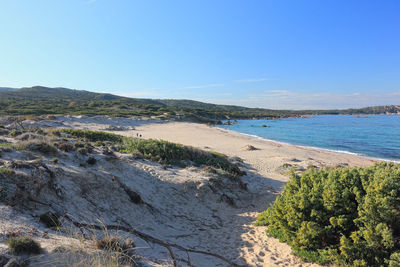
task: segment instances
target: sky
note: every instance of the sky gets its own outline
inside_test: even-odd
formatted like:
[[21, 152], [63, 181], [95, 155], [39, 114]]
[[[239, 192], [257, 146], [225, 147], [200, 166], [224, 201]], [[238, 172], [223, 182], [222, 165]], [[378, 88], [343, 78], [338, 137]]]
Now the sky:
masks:
[[27, 87], [37, 85], [78, 89], [96, 92], [106, 92], [129, 97], [191, 99], [213, 103], [277, 109], [324, 109], [359, 107], [377, 105], [400, 104], [400, 1], [396, 0], [271, 0], [141, 0], [0, 0], [0, 87]]

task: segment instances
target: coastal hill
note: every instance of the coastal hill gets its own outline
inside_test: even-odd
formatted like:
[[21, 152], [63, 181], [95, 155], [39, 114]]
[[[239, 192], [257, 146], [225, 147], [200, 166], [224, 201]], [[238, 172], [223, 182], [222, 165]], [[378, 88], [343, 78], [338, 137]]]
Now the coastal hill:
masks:
[[257, 108], [249, 108], [240, 106], [211, 104], [190, 100], [153, 99], [133, 98], [119, 96], [106, 93], [97, 93], [81, 90], [77, 90], [65, 88], [51, 88], [39, 86], [17, 89], [0, 87], [0, 115], [38, 115], [49, 114], [94, 115], [127, 116], [157, 116], [162, 118], [183, 120], [199, 122], [217, 123], [219, 120], [228, 119], [280, 118], [307, 115], [330, 114], [400, 114], [400, 105], [368, 107], [359, 109], [329, 110], [276, 110]]

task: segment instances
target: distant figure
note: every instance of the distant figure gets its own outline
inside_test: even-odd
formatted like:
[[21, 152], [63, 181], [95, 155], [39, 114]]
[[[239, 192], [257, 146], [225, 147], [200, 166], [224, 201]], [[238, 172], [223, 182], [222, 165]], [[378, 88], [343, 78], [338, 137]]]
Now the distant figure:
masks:
[[136, 132], [137, 138], [139, 136], [138, 132], [137, 134]]
[[139, 137], [141, 138], [142, 136], [140, 133]]

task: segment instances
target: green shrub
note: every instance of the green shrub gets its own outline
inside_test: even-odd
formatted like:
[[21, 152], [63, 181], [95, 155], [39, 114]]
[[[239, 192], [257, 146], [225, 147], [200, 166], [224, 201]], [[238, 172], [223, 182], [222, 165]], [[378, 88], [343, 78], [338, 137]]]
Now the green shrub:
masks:
[[[103, 146], [110, 142], [121, 152], [129, 153], [138, 158], [144, 157], [144, 158], [164, 164], [168, 164], [185, 167], [191, 162], [196, 166], [211, 166], [217, 169], [222, 170], [224, 175], [231, 177], [237, 177], [245, 174], [238, 166], [238, 165], [231, 162], [228, 157], [222, 154], [214, 152], [209, 152], [194, 148], [161, 140], [130, 138], [115, 134], [98, 131], [71, 129], [59, 129], [51, 131], [55, 136], [61, 136], [62, 133], [70, 135], [77, 138], [81, 138], [88, 142], [94, 142], [94, 146]], [[89, 143], [85, 144], [86, 151], [80, 149], [79, 152], [83, 154], [92, 152], [93, 148]], [[96, 163], [94, 160], [90, 159], [87, 163], [91, 165]]]
[[332, 263], [343, 265], [366, 266], [398, 266], [400, 245], [400, 164], [386, 163], [379, 163], [367, 168], [342, 168], [315, 170], [310, 168], [300, 176], [292, 173], [283, 193], [268, 210], [262, 213], [256, 222], [257, 225], [268, 225], [267, 233], [291, 245], [295, 253], [307, 260], [325, 264]]
[[40, 254], [42, 250], [39, 243], [29, 237], [12, 237], [7, 240], [8, 245], [12, 253], [19, 254]]
[[59, 162], [58, 158], [52, 158], [52, 162], [55, 164], [57, 164]]
[[37, 151], [46, 154], [55, 154], [58, 152], [57, 148], [50, 144], [46, 142], [38, 141], [40, 142], [33, 141], [31, 142], [30, 142], [26, 145], [26, 149], [33, 151]]
[[91, 142], [102, 141], [118, 142], [122, 142], [123, 138], [121, 135], [118, 135], [110, 133], [99, 131], [84, 130], [76, 129], [56, 129], [58, 130], [53, 130], [53, 133], [65, 133], [73, 136], [78, 138], [82, 138], [87, 140]]
[[20, 130], [13, 129], [10, 133], [9, 131], [9, 136], [14, 137], [15, 137], [22, 134], [23, 132], [24, 131]]
[[139, 153], [148, 159], [164, 163], [176, 165], [183, 164], [182, 161], [192, 161], [195, 165], [202, 166], [200, 165], [211, 166], [223, 170], [232, 175], [242, 175], [244, 174], [237, 165], [229, 161], [228, 157], [222, 154], [214, 152], [207, 152], [191, 147], [181, 145], [162, 140], [125, 138], [122, 146], [124, 152], [131, 153]]
[[75, 150], [75, 148], [73, 144], [66, 142], [62, 142], [64, 143], [60, 143], [58, 146], [58, 148], [62, 151], [66, 152], [70, 152]]
[[15, 171], [14, 170], [2, 167], [0, 167], [0, 179], [2, 178], [6, 178], [11, 177], [15, 175]]

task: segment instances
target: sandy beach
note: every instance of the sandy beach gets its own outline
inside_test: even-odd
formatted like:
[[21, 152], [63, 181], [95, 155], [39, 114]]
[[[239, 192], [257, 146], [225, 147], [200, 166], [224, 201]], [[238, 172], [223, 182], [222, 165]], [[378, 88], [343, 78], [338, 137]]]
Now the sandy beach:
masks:
[[[231, 156], [237, 156], [241, 158], [256, 172], [260, 175], [277, 182], [273, 186], [278, 189], [282, 182], [287, 182], [287, 175], [283, 175], [277, 172], [276, 169], [286, 163], [305, 167], [312, 165], [319, 167], [333, 167], [338, 165], [361, 166], [367, 166], [373, 164], [376, 160], [366, 157], [336, 152], [326, 151], [292, 145], [283, 144], [254, 137], [248, 136], [238, 133], [201, 124], [174, 122], [169, 123], [147, 124], [135, 128], [145, 138], [161, 139], [192, 146], [207, 150], [219, 152]], [[249, 145], [254, 146], [256, 150], [249, 151], [245, 148]]]

